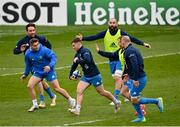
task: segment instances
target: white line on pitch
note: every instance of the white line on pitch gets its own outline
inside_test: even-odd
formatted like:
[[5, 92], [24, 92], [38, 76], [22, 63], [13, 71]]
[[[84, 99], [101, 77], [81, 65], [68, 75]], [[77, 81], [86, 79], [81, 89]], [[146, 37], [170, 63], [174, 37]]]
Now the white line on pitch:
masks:
[[78, 122], [66, 124], [64, 124], [64, 126], [77, 125], [84, 124], [97, 122], [101, 121], [105, 121], [105, 119], [100, 119], [102, 120], [98, 120], [86, 121]]
[[[175, 55], [180, 54], [180, 52], [175, 52], [177, 53], [168, 53], [164, 54], [154, 55], [143, 57], [144, 59], [157, 57], [166, 56]], [[18, 73], [13, 73], [1, 74], [0, 76], [9, 76], [14, 75], [21, 74], [24, 72], [16, 72]], [[67, 69], [71, 67], [70, 65], [61, 67], [54, 68], [57, 70]], [[109, 62], [107, 61], [103, 61], [105, 62], [101, 62], [95, 63], [98, 65], [104, 64]], [[6, 68], [0, 68], [1, 69], [8, 69]]]

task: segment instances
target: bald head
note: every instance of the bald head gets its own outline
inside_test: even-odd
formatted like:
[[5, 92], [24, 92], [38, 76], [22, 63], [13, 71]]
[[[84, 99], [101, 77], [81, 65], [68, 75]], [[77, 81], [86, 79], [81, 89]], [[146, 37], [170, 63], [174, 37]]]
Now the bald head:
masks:
[[117, 23], [117, 20], [115, 18], [111, 18], [110, 17], [109, 22], [113, 22]]
[[120, 47], [124, 49], [131, 43], [131, 41], [129, 37], [130, 36], [121, 36], [119, 40]]
[[126, 43], [130, 43], [131, 41], [129, 37], [130, 36], [122, 36], [121, 39], [123, 41]]

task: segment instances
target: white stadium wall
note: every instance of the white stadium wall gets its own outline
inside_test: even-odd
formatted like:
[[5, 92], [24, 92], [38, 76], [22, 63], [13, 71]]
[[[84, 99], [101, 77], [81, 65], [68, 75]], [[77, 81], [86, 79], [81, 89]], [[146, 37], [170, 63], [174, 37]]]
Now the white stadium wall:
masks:
[[3, 25], [23, 25], [28, 23], [29, 22], [33, 22], [39, 25], [47, 25], [62, 26], [66, 26], [67, 24], [67, 0], [1, 0], [0, 9], [1, 15], [0, 20], [0, 24]]

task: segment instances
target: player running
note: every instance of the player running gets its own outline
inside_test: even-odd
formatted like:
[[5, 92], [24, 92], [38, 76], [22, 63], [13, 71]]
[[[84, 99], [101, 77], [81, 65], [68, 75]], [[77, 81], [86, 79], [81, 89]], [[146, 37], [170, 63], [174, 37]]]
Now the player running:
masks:
[[124, 73], [125, 78], [124, 81], [125, 82], [129, 81], [129, 82], [132, 87], [132, 88], [129, 94], [130, 99], [133, 106], [138, 113], [138, 117], [130, 122], [145, 122], [146, 120], [146, 118], [144, 116], [140, 107], [140, 104], [155, 104], [159, 108], [160, 112], [163, 112], [163, 100], [161, 97], [157, 98], [149, 98], [143, 97], [142, 98], [141, 93], [145, 87], [147, 82], [147, 78], [146, 74], [144, 70], [144, 63], [141, 54], [138, 49], [134, 48], [129, 37], [127, 36], [122, 36], [120, 39], [119, 43], [121, 48], [125, 50], [124, 55], [126, 65]]
[[77, 86], [77, 94], [76, 107], [71, 109], [70, 108], [70, 112], [76, 115], [80, 115], [81, 104], [83, 100], [83, 96], [86, 89], [92, 84], [95, 88], [98, 93], [103, 96], [110, 100], [114, 103], [115, 107], [115, 113], [119, 110], [120, 106], [120, 102], [108, 91], [105, 90], [103, 86], [102, 81], [101, 75], [97, 67], [94, 62], [93, 57], [89, 49], [85, 48], [82, 44], [81, 40], [79, 38], [75, 38], [72, 42], [72, 46], [75, 51], [77, 52], [75, 55], [73, 62], [73, 64], [71, 68], [69, 77], [71, 80], [75, 80], [72, 74], [74, 74], [73, 73], [79, 64], [81, 65], [84, 75], [79, 82]]
[[29, 92], [32, 99], [33, 104], [31, 108], [27, 111], [32, 112], [37, 109], [38, 109], [39, 105], [38, 107], [36, 96], [36, 93], [34, 89], [34, 86], [40, 82], [45, 78], [46, 80], [50, 82], [54, 90], [63, 96], [68, 100], [70, 106], [73, 107], [75, 106], [75, 99], [72, 98], [65, 89], [61, 88], [59, 85], [54, 67], [56, 63], [57, 59], [55, 53], [49, 49], [45, 47], [40, 44], [38, 39], [34, 38], [33, 37], [30, 41], [30, 48], [26, 51], [25, 56], [25, 63], [26, 65], [25, 70], [23, 74], [20, 79], [23, 80], [28, 76], [31, 70], [33, 71], [33, 73], [29, 80], [27, 87]]

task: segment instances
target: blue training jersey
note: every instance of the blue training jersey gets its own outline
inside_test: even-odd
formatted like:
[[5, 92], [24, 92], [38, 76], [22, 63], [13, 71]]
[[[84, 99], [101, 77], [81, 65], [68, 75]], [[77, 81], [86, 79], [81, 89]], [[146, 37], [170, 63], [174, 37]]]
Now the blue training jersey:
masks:
[[31, 70], [34, 73], [38, 73], [43, 75], [47, 73], [44, 72], [44, 67], [46, 66], [50, 66], [50, 71], [54, 71], [54, 65], [56, 64], [57, 60], [55, 53], [49, 49], [45, 47], [40, 44], [39, 45], [39, 49], [38, 51], [34, 51], [30, 48], [26, 51], [25, 56], [25, 62], [26, 66], [24, 74], [24, 76], [25, 74], [27, 77]]

